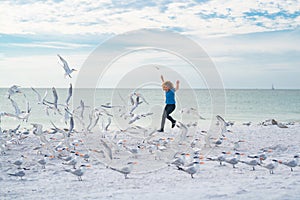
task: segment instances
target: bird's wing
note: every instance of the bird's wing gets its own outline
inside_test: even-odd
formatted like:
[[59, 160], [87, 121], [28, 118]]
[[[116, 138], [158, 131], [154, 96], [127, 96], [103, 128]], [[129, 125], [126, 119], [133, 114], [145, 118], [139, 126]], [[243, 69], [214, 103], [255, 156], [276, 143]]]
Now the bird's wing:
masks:
[[40, 103], [42, 100], [41, 96], [37, 91], [37, 90], [32, 87], [30, 88], [37, 94], [38, 100]]
[[54, 104], [57, 109], [57, 107], [58, 97], [57, 92], [54, 86], [52, 89], [54, 100]]
[[14, 106], [16, 116], [17, 116], [21, 113], [19, 108], [17, 104], [14, 100], [10, 98], [10, 100], [12, 104], [13, 108]]
[[106, 142], [102, 139], [100, 139], [100, 140], [106, 151], [110, 159], [111, 161], [112, 159], [112, 150], [111, 149]]
[[68, 105], [70, 100], [72, 96], [72, 85], [71, 83], [68, 91], [68, 96], [66, 100], [66, 105]]
[[108, 121], [108, 123], [105, 128], [105, 131], [107, 131], [109, 126], [110, 126], [111, 122], [111, 118], [109, 116]]
[[63, 69], [64, 67], [65, 72], [69, 72], [70, 70], [70, 69], [66, 60], [64, 59], [59, 55], [57, 55], [63, 64]]

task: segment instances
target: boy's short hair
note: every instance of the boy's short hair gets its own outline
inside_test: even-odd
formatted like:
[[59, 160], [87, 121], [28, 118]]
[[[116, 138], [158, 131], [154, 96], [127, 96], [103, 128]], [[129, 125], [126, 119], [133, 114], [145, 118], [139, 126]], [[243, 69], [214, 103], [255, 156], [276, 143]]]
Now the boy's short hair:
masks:
[[169, 88], [169, 89], [173, 89], [174, 87], [173, 83], [170, 81], [166, 81], [162, 83], [162, 86], [165, 86]]

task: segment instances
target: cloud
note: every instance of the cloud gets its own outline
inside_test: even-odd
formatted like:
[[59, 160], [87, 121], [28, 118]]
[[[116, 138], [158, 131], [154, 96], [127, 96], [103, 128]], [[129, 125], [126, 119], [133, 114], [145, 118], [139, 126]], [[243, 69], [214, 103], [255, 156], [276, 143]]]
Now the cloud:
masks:
[[1, 6], [0, 13], [2, 19], [0, 23], [1, 33], [12, 34], [51, 34], [55, 33], [66, 34], [117, 34], [132, 30], [143, 28], [166, 28], [173, 29], [182, 33], [208, 35], [227, 35], [288, 29], [299, 27], [299, 18], [300, 12], [296, 9], [300, 7], [300, 1], [264, 1], [260, 0], [254, 1], [228, 0], [194, 1], [171, 1], [167, 0], [155, 1], [121, 1], [117, 0], [109, 1], [94, 1], [90, 0], [82, 1], [73, 1], [69, 0], [61, 1], [49, 1], [30, 1], [21, 3], [18, 1], [4, 1]]
[[93, 45], [83, 44], [70, 43], [58, 42], [34, 42], [32, 43], [10, 43], [10, 45], [19, 47], [40, 48], [60, 49], [74, 49], [87, 47], [91, 47]]

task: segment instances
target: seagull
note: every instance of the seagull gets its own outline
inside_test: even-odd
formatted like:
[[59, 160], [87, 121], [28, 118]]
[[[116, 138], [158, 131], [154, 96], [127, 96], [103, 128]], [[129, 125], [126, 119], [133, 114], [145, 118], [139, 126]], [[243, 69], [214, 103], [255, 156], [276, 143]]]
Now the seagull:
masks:
[[235, 142], [234, 141], [234, 145], [233, 149], [234, 151], [238, 151], [238, 150], [240, 147], [239, 143], [244, 142], [246, 141], [244, 140], [239, 140]]
[[222, 154], [215, 158], [207, 157], [208, 160], [213, 161], [218, 161], [221, 167], [223, 165], [222, 162], [224, 162], [226, 158], [226, 155], [230, 154], [230, 152], [227, 152], [223, 151]]
[[65, 169], [66, 172], [69, 172], [74, 175], [77, 176], [79, 181], [82, 181], [82, 177], [85, 172], [86, 168], [86, 167], [90, 167], [90, 165], [81, 165], [79, 169], [73, 170], [69, 169]]
[[225, 136], [225, 132], [227, 132], [227, 128], [225, 128], [229, 125], [227, 123], [221, 116], [217, 115], [216, 117], [218, 121], [219, 125], [220, 123], [220, 128], [221, 134], [224, 138]]
[[137, 164], [137, 162], [128, 162], [126, 166], [125, 166], [120, 169], [115, 168], [111, 167], [108, 167], [111, 169], [120, 173], [124, 174], [126, 180], [128, 177], [127, 178], [128, 174], [130, 174], [133, 168], [133, 165]]
[[259, 165], [259, 160], [258, 162], [259, 157], [258, 156], [254, 156], [252, 160], [248, 161], [244, 161], [240, 160], [239, 162], [246, 164], [250, 166], [252, 166], [253, 171], [255, 171], [255, 166]]
[[235, 153], [235, 157], [233, 157], [225, 159], [225, 163], [226, 162], [233, 165], [233, 168], [235, 168], [235, 165], [238, 164], [239, 160], [241, 155], [245, 155], [240, 153], [236, 152], [238, 153]]
[[260, 164], [259, 165], [269, 170], [270, 174], [274, 174], [274, 170], [278, 165], [278, 160], [274, 159], [273, 159], [271, 163], [267, 164], [264, 165]]
[[244, 122], [243, 125], [248, 126], [252, 125], [251, 124], [251, 122]]
[[17, 93], [21, 93], [20, 89], [18, 88], [21, 86], [14, 85], [12, 86], [8, 89], [8, 98], [9, 100], [11, 96]]
[[175, 167], [184, 166], [185, 164], [187, 155], [188, 156], [190, 156], [190, 154], [184, 153], [179, 154], [181, 155], [180, 157], [176, 157], [170, 164], [177, 166]]
[[128, 124], [131, 124], [135, 122], [143, 117], [146, 117], [153, 114], [154, 113], [147, 113], [143, 114], [132, 114], [132, 116]]
[[45, 100], [45, 102], [54, 106], [55, 107], [50, 107], [49, 105], [48, 109], [52, 109], [58, 111], [60, 114], [60, 110], [58, 109], [58, 105], [62, 105], [60, 104], [58, 104], [58, 95], [55, 87], [52, 87], [53, 99], [54, 97], [53, 102], [50, 102]]
[[55, 108], [58, 110], [58, 104], [57, 106], [58, 101], [58, 97], [57, 92], [55, 87], [52, 87], [53, 96], [54, 98], [54, 102], [53, 103]]
[[[273, 150], [268, 150], [264, 149], [263, 152], [258, 155], [258, 156], [260, 160], [260, 164], [262, 164], [264, 160], [266, 160], [268, 156], [267, 153], [273, 152], [271, 151]], [[249, 158], [253, 158], [257, 155], [248, 155]]]
[[106, 141], [103, 140], [105, 139], [100, 139], [100, 144], [102, 144], [104, 148], [105, 151], [104, 151], [110, 159], [111, 161], [112, 159], [112, 151], [110, 147], [109, 146]]
[[181, 115], [182, 114], [186, 114], [195, 115], [198, 117], [200, 118], [198, 119], [205, 120], [205, 118], [200, 115], [198, 111], [194, 108], [184, 108], [180, 110]]
[[22, 155], [21, 154], [21, 158], [18, 160], [12, 163], [17, 166], [18, 166], [18, 169], [21, 169], [21, 165], [23, 164], [23, 158], [26, 158]]
[[38, 162], [41, 166], [42, 164], [42, 168], [45, 169], [45, 166], [47, 162], [47, 159], [48, 157], [53, 158], [53, 156], [44, 155], [44, 157], [42, 159], [38, 160]]
[[191, 178], [195, 178], [192, 176], [197, 173], [200, 167], [200, 164], [204, 164], [204, 162], [194, 162], [192, 166], [187, 167], [183, 167], [179, 166], [177, 167], [179, 171], [180, 170], [183, 171], [191, 175]]
[[43, 134], [43, 130], [41, 129], [43, 129], [43, 125], [41, 124], [36, 124], [32, 123], [31, 125], [34, 127], [33, 132], [33, 134], [37, 136], [41, 136]]
[[18, 119], [20, 119], [26, 122], [27, 122], [30, 115], [31, 109], [28, 102], [27, 101], [27, 106], [26, 111], [21, 111], [17, 104], [14, 100], [10, 98], [11, 103], [15, 110], [15, 114], [5, 113], [5, 116], [14, 117]]
[[62, 58], [58, 53], [57, 55], [62, 63], [63, 65], [63, 67], [65, 71], [65, 77], [68, 76], [71, 78], [72, 78], [71, 75], [71, 73], [74, 71], [78, 71], [75, 69], [70, 69], [68, 64], [66, 60]]
[[134, 92], [134, 94], [138, 97], [142, 98], [143, 102], [146, 102], [144, 103], [149, 104], [141, 93]]
[[62, 163], [62, 164], [66, 165], [70, 165], [73, 166], [74, 169], [76, 169], [77, 160], [77, 156], [80, 154], [77, 152], [75, 153], [75, 157], [72, 157], [74, 158], [70, 160]]
[[298, 166], [299, 159], [299, 155], [295, 155], [293, 160], [289, 161], [284, 162], [286, 161], [279, 161], [279, 163], [287, 166], [291, 168], [291, 171], [293, 171], [293, 168], [297, 166]]
[[226, 139], [225, 137], [221, 137], [211, 143], [215, 144], [216, 148], [217, 147], [222, 144], [223, 140], [227, 140]]
[[20, 177], [21, 181], [22, 179], [22, 177], [25, 176], [25, 172], [24, 171], [20, 171], [13, 174], [11, 173], [8, 174], [12, 176]]
[[36, 93], [38, 100], [38, 104], [45, 104], [45, 99], [46, 97], [48, 92], [47, 91], [46, 89], [43, 99], [40, 94], [37, 90], [32, 87], [30, 88]]

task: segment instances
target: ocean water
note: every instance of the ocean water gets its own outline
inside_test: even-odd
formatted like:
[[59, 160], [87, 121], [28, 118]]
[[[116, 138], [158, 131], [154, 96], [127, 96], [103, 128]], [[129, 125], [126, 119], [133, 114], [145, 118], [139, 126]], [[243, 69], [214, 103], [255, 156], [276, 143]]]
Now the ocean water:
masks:
[[[172, 115], [177, 119], [184, 122], [188, 122], [199, 121], [196, 115], [182, 114], [180, 111], [184, 108], [196, 108], [202, 117], [207, 118], [204, 121], [200, 120], [200, 124], [210, 122], [216, 114], [220, 114], [228, 121], [234, 121], [237, 123], [250, 122], [258, 123], [267, 119], [275, 119], [282, 122], [300, 122], [300, 90], [224, 90], [206, 90], [202, 89], [190, 90], [180, 89], [176, 95], [177, 107]], [[32, 110], [28, 123], [8, 117], [1, 117], [1, 128], [12, 128], [19, 124], [30, 127], [32, 123], [40, 123], [47, 127], [51, 126], [51, 121], [59, 125], [63, 125], [63, 115], [50, 112], [49, 117], [45, 111], [45, 107], [37, 104], [37, 95], [29, 88], [21, 88], [23, 94], [16, 94], [11, 97], [17, 102], [21, 110], [25, 110], [26, 106], [25, 94]], [[131, 89], [75, 89], [73, 93], [74, 98], [72, 99], [71, 110], [76, 109], [79, 105], [80, 100], [83, 100], [86, 106], [85, 117], [88, 121], [88, 114], [92, 108], [101, 106], [101, 104], [111, 103], [113, 105], [125, 105], [130, 107], [129, 95], [134, 91]], [[142, 89], [137, 91], [142, 94], [148, 104], [144, 102], [133, 112], [139, 114], [150, 112], [154, 113], [149, 117], [138, 121], [135, 125], [143, 125], [158, 128], [164, 104], [164, 92], [160, 89]], [[14, 113], [14, 109], [7, 97], [7, 87], [0, 89], [0, 112]], [[59, 103], [64, 104], [66, 98], [68, 93], [68, 89], [57, 89], [59, 99]], [[46, 90], [48, 91], [47, 100], [53, 102], [53, 97], [51, 88], [46, 89], [40, 88], [38, 90], [43, 97]], [[119, 124], [119, 110], [116, 108], [107, 110], [114, 116], [115, 124]]]

